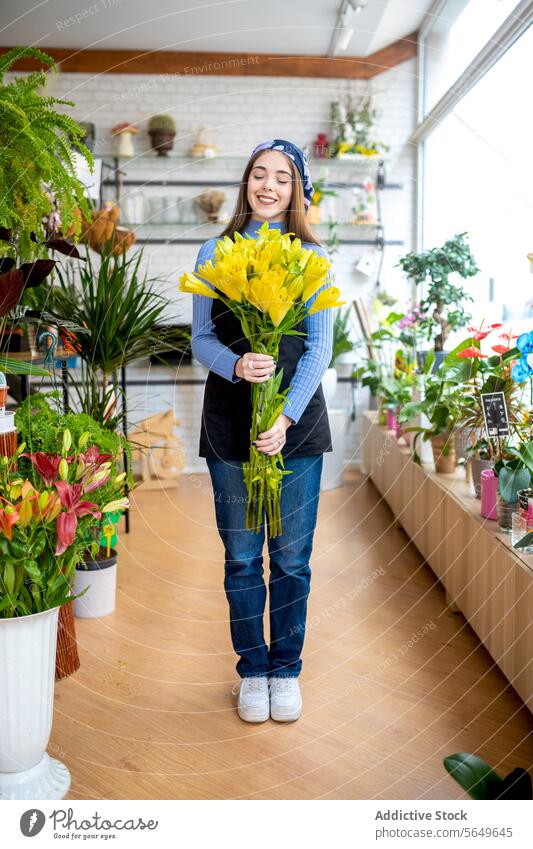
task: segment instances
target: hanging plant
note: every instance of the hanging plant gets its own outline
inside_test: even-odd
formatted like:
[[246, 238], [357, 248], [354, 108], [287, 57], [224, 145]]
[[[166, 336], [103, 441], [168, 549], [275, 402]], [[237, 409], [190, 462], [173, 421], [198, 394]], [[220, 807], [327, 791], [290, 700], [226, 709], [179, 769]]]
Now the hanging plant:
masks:
[[76, 150], [82, 155], [92, 170], [94, 158], [82, 140], [86, 132], [73, 118], [58, 111], [57, 106], [74, 106], [74, 102], [43, 95], [39, 91], [46, 82], [46, 72], [41, 70], [5, 82], [5, 75], [21, 59], [35, 59], [52, 71], [57, 71], [56, 62], [45, 53], [35, 48], [17, 47], [0, 56], [0, 227], [18, 247], [19, 255], [28, 258], [35, 256], [39, 242], [31, 238], [32, 233], [40, 236], [43, 232], [43, 221], [51, 212], [50, 190], [55, 195], [64, 230], [73, 224], [75, 236], [79, 231], [79, 219], [76, 210], [80, 209], [88, 214], [88, 206], [83, 185], [76, 176]]

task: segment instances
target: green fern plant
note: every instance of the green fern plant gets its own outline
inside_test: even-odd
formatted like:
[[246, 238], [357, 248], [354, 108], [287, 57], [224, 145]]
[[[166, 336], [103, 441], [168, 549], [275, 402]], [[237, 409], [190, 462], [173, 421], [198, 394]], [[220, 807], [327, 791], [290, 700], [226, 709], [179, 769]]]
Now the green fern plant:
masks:
[[[0, 229], [8, 232], [10, 241], [17, 243], [19, 255], [28, 258], [36, 255], [40, 249], [35, 238], [43, 233], [42, 219], [51, 211], [50, 191], [55, 197], [60, 211], [63, 233], [73, 224], [76, 236], [81, 226], [77, 209], [88, 216], [88, 208], [83, 185], [76, 176], [75, 147], [84, 158], [92, 170], [94, 163], [92, 154], [82, 141], [85, 131], [72, 117], [57, 111], [57, 107], [74, 106], [74, 102], [43, 95], [39, 90], [46, 81], [46, 72], [42, 69], [6, 82], [5, 75], [19, 60], [31, 58], [55, 72], [57, 67], [53, 59], [41, 50], [27, 47], [17, 47], [0, 56]], [[8, 244], [0, 243], [3, 252], [10, 252]]]

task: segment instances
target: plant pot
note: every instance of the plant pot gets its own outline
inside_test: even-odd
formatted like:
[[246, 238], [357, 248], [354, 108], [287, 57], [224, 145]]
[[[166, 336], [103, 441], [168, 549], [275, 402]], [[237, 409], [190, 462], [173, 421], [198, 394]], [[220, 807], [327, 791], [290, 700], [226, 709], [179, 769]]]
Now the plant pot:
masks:
[[[449, 352], [447, 351], [434, 351], [435, 356], [434, 361], [432, 365], [431, 372], [435, 373]], [[422, 370], [424, 369], [426, 358], [429, 352], [430, 351], [418, 351], [417, 354], [418, 367]]]
[[498, 480], [493, 469], [486, 469], [481, 471], [481, 479], [480, 484], [481, 496], [481, 515], [490, 520], [498, 520], [497, 498]]
[[500, 532], [510, 534], [512, 531], [512, 515], [514, 512], [518, 512], [518, 500], [514, 502], [507, 502], [497, 493], [497, 500], [498, 522]]
[[399, 438], [400, 432], [400, 425], [398, 419], [398, 408], [387, 408], [386, 413], [387, 429], [394, 431], [395, 435]]
[[59, 606], [41, 613], [0, 620], [0, 656], [2, 667], [0, 682], [0, 800], [45, 799], [63, 799], [70, 787], [71, 777], [66, 766], [46, 753], [52, 727], [53, 701], [55, 681], [56, 651]]
[[80, 126], [85, 130], [85, 135], [82, 139], [82, 141], [91, 152], [94, 150], [95, 136], [95, 124], [91, 122], [79, 122]]
[[472, 428], [454, 429], [455, 441], [455, 447], [457, 460], [465, 460], [467, 449], [471, 443], [470, 437], [472, 432]]
[[72, 592], [76, 596], [88, 587], [89, 588], [82, 597], [74, 599], [74, 613], [77, 618], [99, 618], [110, 614], [114, 611], [116, 602], [116, 587], [117, 553], [112, 547], [110, 557], [100, 560], [90, 560], [77, 566]]
[[117, 155], [124, 158], [130, 158], [134, 156], [135, 152], [133, 142], [133, 133], [125, 130], [117, 134], [116, 149]]
[[328, 407], [332, 405], [336, 390], [338, 378], [336, 367], [330, 367], [325, 372], [322, 379], [322, 385], [325, 401]]
[[453, 433], [447, 432], [431, 438], [431, 442], [436, 472], [440, 474], [450, 474], [455, 472], [456, 466], [456, 458]]
[[158, 156], [167, 156], [172, 149], [175, 136], [175, 134], [167, 131], [161, 131], [152, 131], [149, 133], [151, 140], [152, 149], [157, 152]]
[[484, 459], [474, 458], [470, 457], [469, 462], [472, 482], [476, 498], [481, 498], [481, 472], [486, 469], [491, 469], [493, 466], [493, 461], [489, 459]]
[[320, 224], [320, 207], [317, 205], [311, 204], [308, 209], [306, 217], [308, 223], [316, 225]]

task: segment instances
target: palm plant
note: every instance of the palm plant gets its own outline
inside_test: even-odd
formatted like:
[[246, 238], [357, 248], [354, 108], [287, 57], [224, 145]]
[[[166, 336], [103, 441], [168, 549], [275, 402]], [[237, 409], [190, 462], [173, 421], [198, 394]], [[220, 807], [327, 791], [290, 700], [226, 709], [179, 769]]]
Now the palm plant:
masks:
[[140, 268], [143, 256], [142, 248], [128, 257], [124, 253], [114, 256], [112, 239], [101, 247], [99, 268], [94, 267], [89, 248], [83, 263], [69, 265], [66, 270], [58, 269], [58, 284], [50, 290], [46, 305], [48, 312], [62, 319], [67, 316], [91, 332], [87, 334], [73, 334], [69, 341], [81, 360], [81, 380], [79, 386], [75, 386], [80, 409], [113, 431], [118, 425], [118, 415], [113, 415], [115, 406], [113, 400], [119, 393], [118, 370], [138, 359], [170, 350], [176, 350], [176, 341], [167, 335], [160, 335], [153, 329], [170, 300], [153, 290], [158, 278], [149, 278]]

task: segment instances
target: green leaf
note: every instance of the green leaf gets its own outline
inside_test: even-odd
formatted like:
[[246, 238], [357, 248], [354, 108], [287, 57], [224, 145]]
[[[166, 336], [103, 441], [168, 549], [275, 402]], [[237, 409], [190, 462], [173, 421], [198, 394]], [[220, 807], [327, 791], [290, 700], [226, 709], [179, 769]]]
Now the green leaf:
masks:
[[488, 799], [495, 799], [501, 789], [502, 781], [500, 777], [487, 763], [477, 756], [466, 753], [458, 753], [444, 758], [443, 762], [447, 771], [472, 798], [477, 800]]
[[39, 366], [35, 365], [30, 362], [15, 360], [2, 355], [0, 358], [0, 370], [7, 374], [32, 375], [43, 377], [48, 377], [53, 376], [53, 373]]

